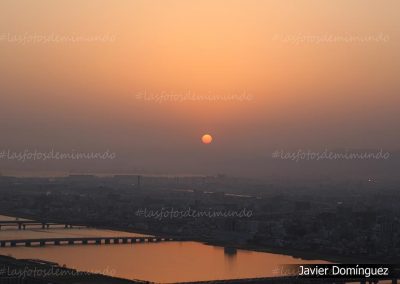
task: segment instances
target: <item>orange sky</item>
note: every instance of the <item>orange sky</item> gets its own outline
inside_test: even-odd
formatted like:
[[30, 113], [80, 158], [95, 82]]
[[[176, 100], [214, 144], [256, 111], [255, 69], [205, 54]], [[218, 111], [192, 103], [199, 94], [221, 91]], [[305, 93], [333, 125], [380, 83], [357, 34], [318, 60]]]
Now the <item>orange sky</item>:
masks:
[[[315, 1], [209, 0], [197, 1], [175, 0], [97, 1], [3, 0], [0, 4], [0, 126], [3, 148], [50, 148], [91, 150], [109, 148], [140, 165], [163, 169], [171, 157], [184, 156], [189, 160], [171, 167], [180, 171], [190, 164], [193, 171], [197, 170], [194, 160], [208, 154], [220, 162], [219, 170], [223, 171], [225, 160], [268, 154], [274, 148], [300, 148], [323, 149], [327, 147], [374, 148], [398, 149], [399, 134], [398, 122], [400, 58], [398, 1]], [[85, 37], [102, 36], [109, 40], [102, 42], [23, 42], [22, 38], [42, 34], [49, 39], [55, 36]], [[202, 133], [212, 133], [215, 139], [211, 149], [198, 148]], [[221, 98], [234, 96], [244, 93], [248, 99], [227, 101]], [[180, 101], [188, 92], [204, 99]], [[175, 100], [169, 98], [159, 103], [160, 95], [174, 95]], [[138, 94], [148, 94], [145, 99]]]

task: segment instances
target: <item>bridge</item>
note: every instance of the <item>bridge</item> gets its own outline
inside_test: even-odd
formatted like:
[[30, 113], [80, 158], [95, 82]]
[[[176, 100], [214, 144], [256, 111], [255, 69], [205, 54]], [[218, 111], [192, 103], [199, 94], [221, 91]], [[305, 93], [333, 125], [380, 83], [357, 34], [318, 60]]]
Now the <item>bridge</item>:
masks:
[[9, 247], [24, 246], [29, 247], [34, 246], [57, 245], [83, 245], [94, 244], [98, 245], [105, 244], [123, 244], [146, 243], [153, 243], [169, 241], [185, 241], [182, 239], [169, 238], [155, 237], [135, 237], [133, 236], [129, 237], [125, 236], [123, 237], [88, 237], [66, 238], [51, 238], [29, 239], [0, 240], [0, 247]]
[[59, 224], [61, 223], [43, 221], [23, 220], [8, 220], [4, 221], [0, 221], [0, 231], [2, 227], [18, 227], [19, 230], [25, 230], [27, 226], [41, 226], [42, 228], [43, 229], [47, 229], [51, 227], [49, 226], [64, 226], [64, 228], [82, 227], [86, 227], [85, 225]]

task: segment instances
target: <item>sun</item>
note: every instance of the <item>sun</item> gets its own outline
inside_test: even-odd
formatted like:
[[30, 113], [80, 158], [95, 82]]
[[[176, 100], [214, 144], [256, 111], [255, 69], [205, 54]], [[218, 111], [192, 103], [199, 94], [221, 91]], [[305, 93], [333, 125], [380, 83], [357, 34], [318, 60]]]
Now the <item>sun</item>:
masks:
[[204, 134], [201, 138], [202, 143], [205, 144], [210, 144], [212, 142], [213, 138], [210, 134]]

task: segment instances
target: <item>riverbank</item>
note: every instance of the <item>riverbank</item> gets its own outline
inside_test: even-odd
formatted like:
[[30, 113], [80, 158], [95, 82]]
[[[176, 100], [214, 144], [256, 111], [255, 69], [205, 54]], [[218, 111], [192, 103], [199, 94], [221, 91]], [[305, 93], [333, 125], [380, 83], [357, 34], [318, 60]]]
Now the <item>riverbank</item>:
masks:
[[60, 266], [57, 264], [42, 260], [18, 259], [8, 256], [0, 255], [0, 284], [4, 281], [8, 281], [3, 283], [25, 283], [46, 284], [50, 283], [65, 284], [77, 283], [82, 284], [108, 284], [112, 283], [119, 284], [148, 284], [152, 282], [136, 280], [129, 280], [101, 274], [85, 272]]

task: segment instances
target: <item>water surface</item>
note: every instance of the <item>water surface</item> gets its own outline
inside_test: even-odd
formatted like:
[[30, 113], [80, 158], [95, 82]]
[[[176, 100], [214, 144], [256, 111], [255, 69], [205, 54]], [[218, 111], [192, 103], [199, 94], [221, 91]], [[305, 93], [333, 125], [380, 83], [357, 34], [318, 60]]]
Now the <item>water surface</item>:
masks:
[[[53, 262], [83, 271], [98, 272], [128, 279], [138, 279], [162, 283], [240, 278], [248, 278], [272, 276], [279, 276], [278, 267], [282, 264], [307, 263], [325, 263], [320, 260], [303, 260], [286, 255], [239, 250], [229, 253], [222, 247], [212, 246], [197, 242], [166, 242], [162, 243], [147, 243], [108, 245], [69, 245], [37, 247], [22, 247], [24, 246], [0, 248], [0, 254], [12, 256], [18, 258], [41, 259]], [[24, 230], [9, 229], [0, 231], [0, 239], [61, 237], [128, 236], [141, 236], [140, 234], [94, 229], [70, 229], [58, 228], [45, 230], [39, 229]]]

